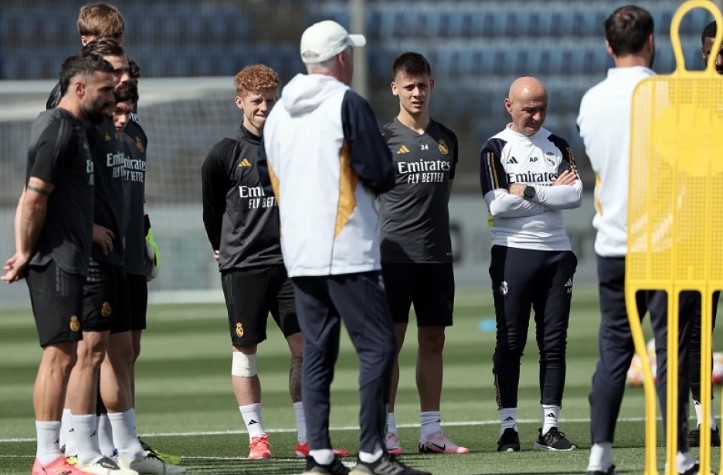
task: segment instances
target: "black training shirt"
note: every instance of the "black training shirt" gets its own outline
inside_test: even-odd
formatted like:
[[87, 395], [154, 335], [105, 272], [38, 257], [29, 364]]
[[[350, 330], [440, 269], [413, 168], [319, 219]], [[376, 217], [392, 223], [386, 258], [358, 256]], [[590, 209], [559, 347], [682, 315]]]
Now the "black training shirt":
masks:
[[283, 264], [280, 243], [279, 216], [277, 204], [273, 194], [267, 195], [261, 185], [257, 168], [257, 158], [259, 147], [259, 138], [241, 126], [237, 139], [225, 138], [216, 144], [208, 155], [202, 167], [203, 220], [209, 241], [213, 250], [220, 250], [219, 267], [221, 271], [255, 266]]
[[95, 166], [95, 198], [94, 223], [109, 229], [114, 233], [113, 249], [109, 254], [105, 255], [99, 245], [93, 243], [91, 256], [97, 261], [115, 265], [123, 265], [124, 261], [123, 253], [124, 247], [124, 226], [123, 212], [124, 208], [123, 185], [125, 163], [122, 142], [111, 117], [103, 117], [102, 123], [92, 125], [87, 131], [89, 145]]
[[47, 215], [30, 265], [42, 266], [54, 259], [58, 267], [69, 273], [86, 275], [91, 247], [94, 196], [93, 183], [94, 177], [92, 160], [83, 122], [68, 111], [58, 108], [41, 113], [33, 123], [27, 160], [26, 183], [31, 176], [53, 184], [54, 188], [48, 198]]
[[383, 263], [452, 263], [451, 241], [449, 232], [448, 183], [454, 178], [458, 155], [458, 144], [456, 136], [451, 130], [431, 119], [424, 133], [420, 134], [401, 123], [397, 118], [382, 127], [383, 136], [393, 155], [396, 185], [393, 189], [380, 196], [381, 234], [381, 258]]
[[145, 134], [139, 134], [140, 126], [134, 123], [136, 127], [127, 127], [121, 137], [124, 147], [124, 178], [123, 185], [125, 229], [125, 270], [127, 274], [145, 275], [145, 227], [144, 212], [145, 190], [146, 160], [146, 148], [144, 142]]

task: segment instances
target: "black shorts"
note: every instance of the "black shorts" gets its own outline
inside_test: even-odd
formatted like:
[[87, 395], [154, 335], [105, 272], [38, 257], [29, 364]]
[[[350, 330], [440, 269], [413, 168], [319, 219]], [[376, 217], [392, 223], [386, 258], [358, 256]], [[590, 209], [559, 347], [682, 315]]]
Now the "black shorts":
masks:
[[126, 274], [127, 280], [129, 301], [128, 305], [130, 317], [131, 330], [136, 331], [141, 330], [145, 330], [147, 326], [147, 322], [146, 318], [147, 314], [148, 296], [148, 285], [146, 275], [134, 274]]
[[116, 333], [130, 330], [130, 321], [128, 309], [128, 289], [125, 271], [122, 266], [115, 265], [99, 262], [91, 258], [88, 271], [88, 276], [84, 285], [82, 331], [109, 331]]
[[257, 344], [265, 340], [268, 314], [270, 313], [285, 337], [300, 332], [295, 306], [293, 288], [283, 265], [247, 268], [242, 270], [231, 270], [222, 272], [222, 285], [228, 312], [229, 329], [233, 346], [248, 346]]
[[384, 263], [382, 269], [386, 291], [394, 323], [408, 323], [410, 306], [414, 305], [417, 322], [417, 326], [451, 326], [453, 322], [453, 316], [455, 285], [452, 263]]
[[83, 275], [67, 273], [58, 267], [52, 259], [48, 264], [41, 266], [30, 266], [26, 278], [41, 348], [51, 344], [82, 340], [81, 319], [83, 304], [83, 286], [85, 279]]

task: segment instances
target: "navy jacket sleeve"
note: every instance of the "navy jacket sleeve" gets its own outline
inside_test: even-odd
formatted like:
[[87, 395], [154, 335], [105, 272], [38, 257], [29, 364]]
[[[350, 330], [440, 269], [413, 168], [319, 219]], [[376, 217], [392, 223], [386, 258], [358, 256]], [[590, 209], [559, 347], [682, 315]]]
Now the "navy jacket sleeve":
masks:
[[394, 167], [391, 152], [387, 146], [381, 134], [373, 111], [367, 101], [350, 89], [345, 94], [342, 104], [342, 124], [344, 135], [349, 143], [351, 154], [351, 166], [363, 185], [375, 193], [383, 193], [393, 188], [395, 184]]

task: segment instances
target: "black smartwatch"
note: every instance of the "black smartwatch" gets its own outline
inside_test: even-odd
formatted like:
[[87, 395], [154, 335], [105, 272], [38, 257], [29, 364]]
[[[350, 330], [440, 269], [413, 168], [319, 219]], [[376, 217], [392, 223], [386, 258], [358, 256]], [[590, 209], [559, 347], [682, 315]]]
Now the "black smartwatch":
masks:
[[527, 185], [524, 190], [523, 195], [524, 199], [529, 200], [533, 199], [535, 196], [536, 192], [534, 187], [529, 185]]

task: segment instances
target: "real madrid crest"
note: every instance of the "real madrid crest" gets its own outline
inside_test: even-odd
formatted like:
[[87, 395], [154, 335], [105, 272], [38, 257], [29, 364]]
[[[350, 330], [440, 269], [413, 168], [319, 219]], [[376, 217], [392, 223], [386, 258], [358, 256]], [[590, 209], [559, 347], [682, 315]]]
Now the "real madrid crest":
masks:
[[112, 309], [110, 303], [106, 301], [102, 303], [101, 308], [101, 315], [105, 318], [106, 318], [110, 317], [112, 313]]
[[445, 140], [441, 139], [439, 141], [439, 146], [438, 146], [440, 153], [447, 155], [449, 151], [447, 146], [445, 142]]
[[502, 295], [506, 295], [508, 292], [508, 283], [505, 281], [503, 281], [500, 286], [499, 289], [499, 290]]
[[72, 332], [78, 332], [80, 329], [80, 324], [77, 316], [73, 314], [70, 318], [69, 327]]
[[237, 322], [235, 331], [237, 336], [237, 337], [241, 338], [244, 334], [244, 329], [242, 324]]
[[140, 137], [136, 136], [135, 140], [135, 144], [137, 148], [140, 152], [142, 152], [144, 151], [144, 147]]

